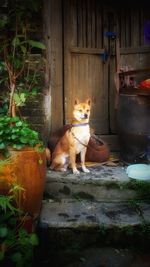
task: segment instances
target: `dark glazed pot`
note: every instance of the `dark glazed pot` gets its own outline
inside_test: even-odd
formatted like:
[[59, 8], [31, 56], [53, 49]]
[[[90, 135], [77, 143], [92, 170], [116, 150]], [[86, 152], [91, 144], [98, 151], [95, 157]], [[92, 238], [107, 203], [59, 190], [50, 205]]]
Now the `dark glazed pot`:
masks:
[[148, 143], [148, 135], [150, 135], [150, 94], [144, 95], [146, 94], [137, 94], [131, 93], [129, 94], [122, 93], [119, 95], [119, 99], [117, 115], [117, 126], [120, 144], [120, 155], [122, 159], [126, 162], [132, 163], [141, 162], [146, 160], [146, 151]]

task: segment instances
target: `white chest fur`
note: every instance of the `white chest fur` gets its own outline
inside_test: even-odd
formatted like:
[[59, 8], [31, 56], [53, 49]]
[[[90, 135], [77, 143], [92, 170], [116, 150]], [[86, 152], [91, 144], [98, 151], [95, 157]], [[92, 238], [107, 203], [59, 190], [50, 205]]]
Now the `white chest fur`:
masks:
[[74, 126], [71, 130], [71, 133], [74, 140], [74, 142], [76, 149], [76, 153], [80, 153], [83, 148], [87, 147], [90, 137], [90, 132], [89, 125], [85, 125], [87, 126], [75, 127]]

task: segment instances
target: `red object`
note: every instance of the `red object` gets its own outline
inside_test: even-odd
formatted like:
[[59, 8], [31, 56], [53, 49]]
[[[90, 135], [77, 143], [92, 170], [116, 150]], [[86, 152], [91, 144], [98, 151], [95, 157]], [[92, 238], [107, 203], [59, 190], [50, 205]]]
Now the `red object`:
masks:
[[150, 89], [150, 78], [145, 80], [141, 82], [140, 83], [140, 88], [143, 89]]

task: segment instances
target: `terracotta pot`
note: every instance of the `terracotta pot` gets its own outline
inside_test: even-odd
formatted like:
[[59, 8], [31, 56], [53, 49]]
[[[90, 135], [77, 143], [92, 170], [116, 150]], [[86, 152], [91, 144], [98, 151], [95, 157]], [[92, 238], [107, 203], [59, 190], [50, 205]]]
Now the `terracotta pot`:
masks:
[[[15, 182], [23, 188], [19, 193], [17, 197], [18, 205], [24, 212], [28, 212], [31, 216], [35, 218], [39, 215], [45, 186], [46, 168], [46, 155], [45, 150], [39, 153], [38, 148], [25, 147], [24, 149], [20, 150], [14, 150], [10, 149], [10, 162], [3, 166], [0, 171], [0, 194], [8, 194], [12, 183]], [[1, 160], [5, 158], [1, 156]]]
[[97, 138], [97, 139], [93, 136], [91, 136], [88, 146], [86, 154], [86, 161], [97, 162], [101, 163], [106, 161], [108, 160], [110, 155], [110, 151], [108, 145], [103, 141]]

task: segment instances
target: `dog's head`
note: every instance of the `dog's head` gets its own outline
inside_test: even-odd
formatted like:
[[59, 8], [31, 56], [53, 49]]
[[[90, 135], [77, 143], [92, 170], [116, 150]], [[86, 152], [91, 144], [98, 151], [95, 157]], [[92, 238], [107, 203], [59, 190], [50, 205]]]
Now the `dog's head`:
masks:
[[85, 102], [80, 103], [76, 98], [74, 106], [73, 115], [76, 120], [80, 122], [89, 122], [90, 113], [91, 107], [91, 100], [89, 99], [85, 100], [87, 101]]

